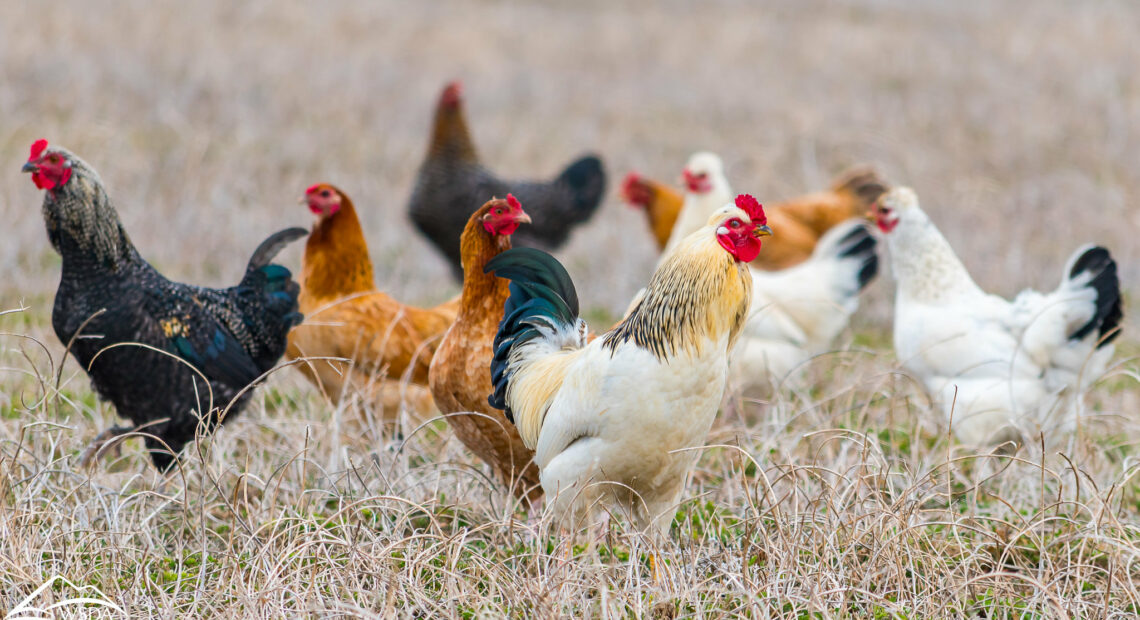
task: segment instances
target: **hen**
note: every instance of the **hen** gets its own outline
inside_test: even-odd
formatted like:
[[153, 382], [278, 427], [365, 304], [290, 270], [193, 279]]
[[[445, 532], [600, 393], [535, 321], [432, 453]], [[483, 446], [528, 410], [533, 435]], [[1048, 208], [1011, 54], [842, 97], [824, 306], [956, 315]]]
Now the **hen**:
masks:
[[[770, 387], [812, 357], [828, 350], [858, 307], [858, 295], [878, 272], [877, 242], [859, 219], [851, 219], [827, 232], [817, 241], [810, 227], [791, 218], [774, 208], [770, 219], [777, 232], [765, 245], [765, 255], [789, 236], [810, 237], [811, 253], [806, 261], [798, 260], [794, 266], [766, 272], [755, 268], [761, 261], [753, 261], [754, 297], [749, 318], [733, 355], [732, 375], [736, 386], [747, 390]], [[710, 153], [698, 153], [691, 158], [685, 169], [684, 178], [688, 191], [670, 243], [679, 234], [689, 234], [693, 221], [699, 217], [707, 218], [715, 209], [714, 204], [731, 192], [719, 157]], [[846, 209], [851, 210], [862, 202], [852, 199]], [[776, 249], [785, 251], [800, 246], [786, 244]], [[666, 260], [670, 252], [668, 246], [662, 260]]]
[[[252, 395], [248, 387], [274, 366], [285, 351], [287, 331], [302, 320], [297, 303], [298, 287], [287, 268], [269, 262], [286, 244], [306, 234], [303, 228], [286, 229], [269, 237], [256, 249], [238, 286], [226, 289], [213, 289], [172, 282], [159, 273], [139, 255], [128, 236], [97, 173], [80, 158], [41, 139], [32, 145], [31, 155], [23, 169], [44, 192], [43, 213], [50, 242], [62, 258], [62, 273], [51, 316], [55, 333], [90, 376], [96, 392], [143, 431], [153, 462], [161, 471], [169, 468], [185, 444], [192, 441], [201, 423], [206, 433], [240, 413]], [[100, 437], [115, 437], [136, 429], [115, 426]]]
[[653, 275], [644, 294], [627, 317], [607, 333], [587, 343], [587, 326], [579, 316], [578, 300], [572, 281], [557, 260], [542, 251], [524, 248], [507, 251], [489, 262], [485, 269], [511, 281], [510, 293], [496, 338], [491, 370], [494, 389], [489, 401], [515, 423], [525, 444], [534, 450], [543, 489], [562, 525], [577, 526], [599, 500], [628, 511], [639, 527], [664, 535], [672, 522], [687, 473], [694, 464], [720, 403], [726, 379], [728, 354], [741, 331], [750, 305], [752, 281], [746, 264], [760, 251], [760, 236], [769, 233], [761, 206], [749, 196], [742, 196], [708, 218], [708, 224], [682, 241]]
[[511, 236], [521, 223], [529, 223], [530, 219], [514, 196], [508, 195], [506, 200], [491, 200], [472, 215], [462, 236], [464, 279], [458, 316], [443, 338], [432, 361], [429, 377], [432, 394], [442, 413], [449, 414], [448, 421], [458, 438], [481, 459], [491, 465], [499, 479], [517, 494], [536, 502], [542, 495], [537, 469], [532, 461], [533, 452], [523, 444], [518, 432], [499, 410], [489, 407], [487, 398], [493, 390], [487, 369], [491, 362], [493, 341], [508, 295], [507, 281], [483, 271], [487, 262], [511, 247]]
[[[773, 228], [780, 232], [765, 244], [765, 251], [753, 262], [753, 267], [769, 270], [784, 269], [808, 260], [822, 235], [829, 229], [850, 218], [863, 216], [871, 205], [887, 188], [885, 182], [870, 168], [853, 168], [835, 180], [830, 190], [812, 193], [768, 207], [767, 213]], [[708, 213], [732, 191], [726, 186], [714, 192], [714, 184], [709, 179], [717, 174], [723, 178], [723, 167], [718, 156], [707, 154], [694, 155], [683, 174], [687, 193], [683, 193], [664, 184], [630, 173], [622, 185], [622, 197], [632, 205], [645, 208], [648, 222], [660, 249], [665, 250], [687, 196], [707, 195]], [[679, 232], [690, 232], [701, 225], [702, 221], [694, 216], [690, 224], [683, 225]], [[698, 207], [694, 213], [703, 211]]]
[[953, 431], [963, 443], [978, 445], [1019, 439], [1021, 428], [1032, 432], [1067, 429], [1074, 423], [1069, 404], [1106, 370], [1122, 316], [1120, 288], [1115, 262], [1105, 248], [1092, 246], [1081, 247], [1067, 260], [1059, 288], [1047, 294], [1025, 289], [1011, 302], [980, 290], [943, 235], [920, 207], [914, 191], [899, 187], [882, 198], [875, 209], [876, 224], [886, 236], [897, 286], [894, 332], [895, 349], [901, 364], [920, 379], [943, 411]]
[[375, 287], [373, 269], [366, 242], [353, 202], [344, 192], [327, 183], [309, 187], [303, 199], [317, 219], [307, 241], [302, 264], [300, 307], [308, 319], [289, 334], [288, 358], [310, 358], [299, 367], [334, 403], [356, 394], [391, 422], [399, 412], [401, 403], [406, 403], [415, 421], [423, 422], [437, 413], [427, 387], [429, 364], [440, 339], [457, 315], [458, 297], [433, 308], [424, 309], [402, 304]]
[[565, 243], [574, 227], [587, 221], [599, 206], [605, 191], [606, 177], [600, 160], [594, 156], [585, 156], [572, 163], [553, 180], [541, 182], [500, 180], [482, 165], [470, 137], [464, 116], [460, 84], [454, 81], [445, 87], [439, 100], [427, 153], [419, 172], [409, 203], [409, 215], [419, 230], [449, 262], [456, 280], [461, 281], [463, 276], [460, 237], [472, 212], [492, 197], [513, 194], [534, 218], [534, 224], [514, 235], [516, 244], [553, 250]]
[[664, 250], [669, 240], [673, 228], [684, 202], [685, 195], [664, 184], [645, 178], [634, 172], [630, 172], [623, 181], [621, 188], [621, 198], [634, 207], [643, 208], [659, 250]]

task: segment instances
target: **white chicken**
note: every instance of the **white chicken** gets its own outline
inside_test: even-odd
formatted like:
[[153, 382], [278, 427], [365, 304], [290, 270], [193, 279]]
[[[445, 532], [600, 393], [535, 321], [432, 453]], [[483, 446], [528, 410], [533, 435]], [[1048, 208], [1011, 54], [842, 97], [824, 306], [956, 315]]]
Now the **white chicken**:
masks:
[[706, 225], [711, 214], [732, 201], [732, 192], [724, 172], [722, 160], [718, 155], [710, 152], [698, 152], [691, 156], [682, 172], [682, 181], [685, 186], [684, 201], [662, 255], [662, 259], [686, 237]]
[[1121, 299], [1115, 262], [1105, 248], [1093, 246], [1080, 247], [1067, 262], [1059, 287], [1049, 294], [1025, 290], [1011, 302], [983, 291], [977, 286], [942, 234], [920, 207], [915, 193], [910, 188], [897, 188], [881, 198], [874, 211], [878, 226], [886, 236], [897, 286], [894, 331], [895, 352], [905, 368], [918, 377], [941, 408], [958, 440], [971, 445], [991, 444], [1050, 431], [1068, 429], [1074, 422], [1069, 397], [1076, 396], [1107, 369], [1122, 316]]
[[658, 535], [668, 533], [687, 474], [694, 464], [721, 401], [726, 380], [728, 353], [742, 329], [750, 302], [752, 281], [746, 265], [760, 251], [760, 237], [770, 233], [761, 206], [748, 195], [712, 214], [706, 225], [683, 240], [652, 276], [645, 293], [627, 317], [607, 333], [586, 344], [587, 325], [579, 318], [576, 291], [565, 269], [551, 255], [530, 248], [511, 249], [490, 261], [485, 268], [510, 281], [510, 294], [495, 342], [490, 405], [506, 411], [527, 446], [533, 449], [549, 505], [565, 528], [595, 523], [590, 511], [599, 500], [629, 515], [638, 526]]
[[[859, 304], [859, 294], [878, 272], [877, 241], [860, 218], [854, 218], [831, 229], [821, 237], [808, 261], [783, 270], [769, 271], [752, 268], [753, 298], [749, 319], [732, 355], [732, 385], [745, 390], [770, 388], [814, 357], [830, 350], [834, 340], [846, 327]], [[693, 222], [703, 222], [723, 204], [732, 191], [720, 158], [713, 153], [701, 152], [691, 157], [683, 173], [686, 189], [685, 201], [661, 260], [669, 255], [674, 239], [694, 231]]]
[[859, 294], [878, 273], [877, 242], [864, 220], [851, 219], [825, 232], [807, 262], [777, 271], [751, 270], [753, 281], [753, 300], [749, 318], [732, 357], [732, 374], [735, 385], [754, 388], [773, 384], [787, 377], [813, 357], [829, 351], [834, 341], [845, 328], [859, 305]]

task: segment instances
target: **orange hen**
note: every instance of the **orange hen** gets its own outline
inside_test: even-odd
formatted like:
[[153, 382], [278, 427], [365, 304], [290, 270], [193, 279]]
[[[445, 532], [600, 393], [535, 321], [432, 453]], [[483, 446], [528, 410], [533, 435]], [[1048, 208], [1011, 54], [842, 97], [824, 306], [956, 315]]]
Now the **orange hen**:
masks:
[[434, 415], [436, 410], [426, 387], [432, 354], [458, 311], [458, 297], [429, 310], [406, 305], [375, 288], [372, 262], [360, 223], [351, 198], [332, 185], [320, 184], [309, 187], [303, 200], [318, 218], [306, 244], [302, 265], [300, 305], [307, 319], [289, 334], [287, 356], [291, 359], [310, 358], [299, 367], [335, 403], [356, 393], [390, 420], [398, 413], [398, 404], [405, 401], [416, 419], [421, 421]]
[[483, 271], [488, 261], [511, 247], [510, 235], [519, 224], [531, 221], [517, 200], [509, 194], [507, 200], [498, 199], [487, 202], [470, 217], [461, 237], [461, 250], [464, 278], [458, 316], [444, 337], [431, 364], [430, 385], [433, 397], [441, 412], [449, 415], [449, 423], [461, 441], [480, 458], [492, 466], [497, 477], [517, 495], [535, 501], [542, 496], [538, 471], [533, 462], [533, 452], [524, 445], [516, 428], [500, 410], [492, 408], [487, 401], [493, 387], [489, 370], [493, 354], [493, 342], [509, 294], [507, 281]]

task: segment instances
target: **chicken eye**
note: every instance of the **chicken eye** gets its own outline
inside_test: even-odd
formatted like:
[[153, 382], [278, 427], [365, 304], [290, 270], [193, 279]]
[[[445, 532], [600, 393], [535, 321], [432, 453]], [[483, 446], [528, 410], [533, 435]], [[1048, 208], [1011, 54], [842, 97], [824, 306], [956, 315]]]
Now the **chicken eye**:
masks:
[[327, 190], [322, 190], [321, 195], [321, 196], [327, 198], [331, 196], [330, 191], [326, 189]]
[[738, 228], [741, 226], [741, 222], [737, 219], [734, 219], [729, 222], [729, 225], [733, 228]]
[[501, 215], [503, 213], [503, 209], [501, 208], [496, 208], [495, 210], [495, 214], [497, 215]]

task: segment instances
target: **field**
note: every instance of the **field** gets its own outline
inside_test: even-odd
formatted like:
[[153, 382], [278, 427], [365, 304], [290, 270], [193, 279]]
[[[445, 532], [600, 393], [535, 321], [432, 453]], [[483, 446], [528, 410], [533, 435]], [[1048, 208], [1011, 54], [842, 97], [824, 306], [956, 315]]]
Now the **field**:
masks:
[[[394, 433], [353, 409], [332, 408], [291, 368], [273, 374], [245, 414], [191, 452], [177, 475], [159, 477], [136, 440], [89, 471], [76, 463], [87, 442], [116, 419], [51, 332], [50, 313], [60, 263], [45, 236], [39, 194], [19, 169], [36, 137], [65, 145], [98, 168], [140, 253], [173, 279], [217, 286], [234, 284], [257, 241], [278, 228], [311, 223], [297, 198], [312, 182], [329, 181], [347, 189], [361, 210], [381, 286], [403, 300], [429, 305], [456, 294], [443, 263], [413, 231], [403, 210], [426, 143], [433, 100], [447, 79], [464, 80], [470, 121], [483, 158], [509, 177], [548, 175], [583, 150], [601, 153], [614, 182], [629, 169], [672, 181], [690, 152], [708, 148], [724, 156], [734, 187], [770, 203], [822, 186], [847, 164], [874, 162], [891, 180], [913, 186], [981, 286], [1000, 294], [1055, 286], [1066, 256], [1081, 243], [1097, 242], [1114, 251], [1129, 300], [1140, 290], [1140, 46], [1140, 4], [1108, 1], [912, 2], [477, 2], [181, 3], [0, 0], [0, 408], [0, 616], [84, 596], [116, 605], [71, 603], [55, 610], [62, 617], [773, 617], [777, 618], [1134, 617], [1140, 613], [1140, 341], [1129, 305], [1115, 366], [1092, 391], [1077, 434], [1006, 454], [979, 453], [957, 445], [919, 387], [898, 368], [889, 339], [893, 283], [885, 269], [836, 353], [814, 362], [807, 387], [782, 387], [769, 400], [742, 400], [717, 420], [664, 548], [616, 522], [593, 548], [562, 546], [549, 520], [523, 512], [442, 424]], [[562, 253], [595, 328], [618, 314], [651, 273], [657, 256], [642, 214], [621, 205], [613, 194]], [[281, 256], [288, 266], [300, 265], [299, 243]], [[653, 580], [649, 554], [657, 554], [664, 578]]]

